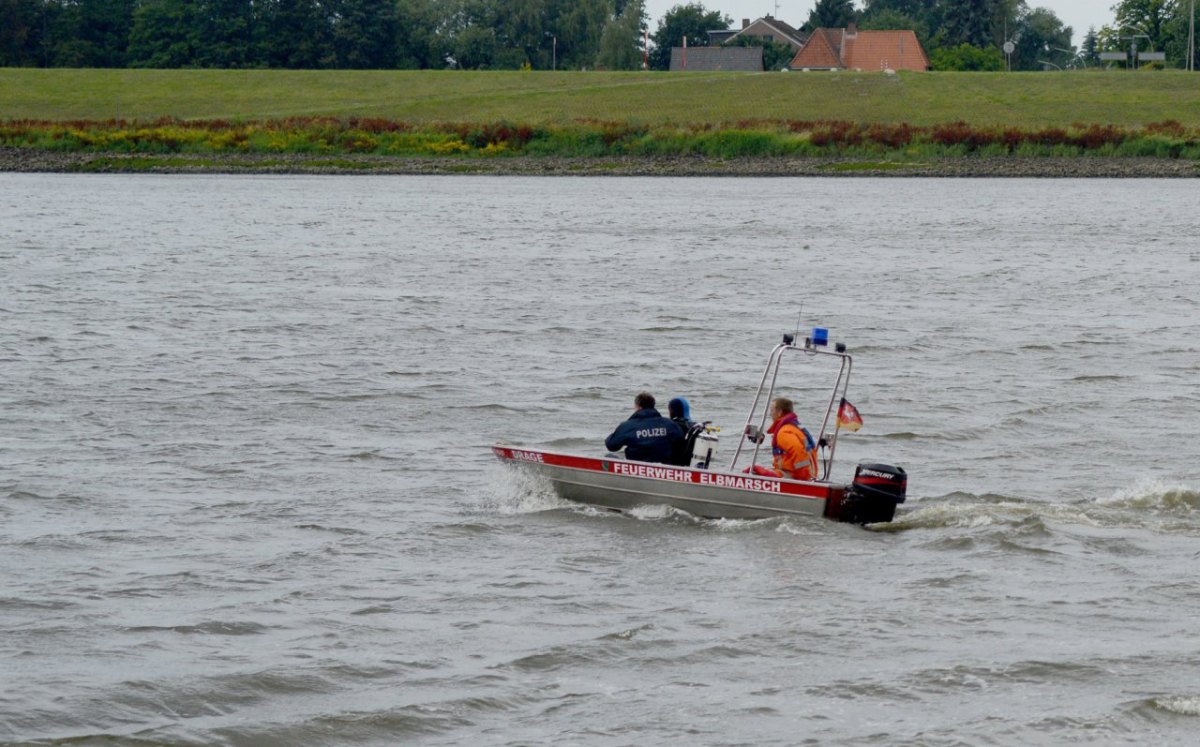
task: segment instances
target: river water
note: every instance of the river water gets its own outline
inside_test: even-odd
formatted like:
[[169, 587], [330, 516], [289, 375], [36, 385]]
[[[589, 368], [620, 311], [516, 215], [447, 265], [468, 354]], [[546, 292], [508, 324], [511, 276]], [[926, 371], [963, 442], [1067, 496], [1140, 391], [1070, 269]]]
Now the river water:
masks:
[[[1200, 437], [1200, 263], [1194, 186], [1181, 181], [83, 176], [0, 174], [0, 742], [8, 744], [201, 745], [399, 745], [1192, 744], [1200, 727]], [[905, 466], [910, 493], [894, 524], [865, 529], [813, 519], [714, 522], [651, 506], [626, 516], [560, 503], [540, 484], [492, 459], [494, 441], [596, 454], [639, 390], [690, 397], [696, 416], [737, 430], [772, 345], [798, 325], [823, 324], [856, 355], [850, 394], [866, 424], [837, 447], [842, 478], [864, 459]]]

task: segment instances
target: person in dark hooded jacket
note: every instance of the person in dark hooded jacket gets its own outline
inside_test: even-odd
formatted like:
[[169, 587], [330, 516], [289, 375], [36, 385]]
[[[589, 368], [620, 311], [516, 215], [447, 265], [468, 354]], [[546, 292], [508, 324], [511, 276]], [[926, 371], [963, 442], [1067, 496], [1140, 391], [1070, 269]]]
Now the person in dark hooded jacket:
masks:
[[690, 416], [690, 405], [687, 399], [681, 397], [677, 397], [670, 400], [668, 404], [668, 416], [672, 421], [678, 425], [685, 434], [696, 425]]
[[616, 452], [624, 448], [626, 459], [647, 462], [666, 462], [671, 458], [673, 445], [683, 438], [684, 434], [677, 425], [661, 415], [655, 408], [655, 397], [643, 391], [635, 397], [635, 411], [632, 416], [620, 424], [616, 429], [605, 441], [605, 446], [609, 451]]
[[671, 398], [668, 404], [668, 413], [670, 420], [680, 428], [684, 436], [672, 446], [672, 454], [668, 461], [671, 465], [690, 466], [692, 452], [697, 432], [702, 429], [690, 418], [690, 405], [687, 399], [681, 397]]

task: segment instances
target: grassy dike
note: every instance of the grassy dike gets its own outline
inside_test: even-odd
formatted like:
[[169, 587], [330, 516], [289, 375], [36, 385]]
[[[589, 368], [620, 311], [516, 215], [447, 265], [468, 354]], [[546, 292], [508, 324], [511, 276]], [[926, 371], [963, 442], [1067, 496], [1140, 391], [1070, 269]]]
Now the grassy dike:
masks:
[[0, 169], [26, 171], [129, 171], [616, 174], [848, 174], [1056, 176], [1200, 176], [1200, 77], [1183, 72], [1078, 71], [1054, 73], [815, 74], [341, 71], [79, 70], [0, 69]]

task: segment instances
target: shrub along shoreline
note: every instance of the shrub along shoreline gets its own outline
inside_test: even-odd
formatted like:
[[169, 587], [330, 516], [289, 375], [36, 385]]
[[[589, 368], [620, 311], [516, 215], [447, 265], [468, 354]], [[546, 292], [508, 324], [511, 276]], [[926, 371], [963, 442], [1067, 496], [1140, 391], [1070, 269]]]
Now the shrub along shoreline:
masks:
[[975, 126], [960, 122], [923, 126], [823, 120], [746, 120], [721, 124], [653, 125], [621, 121], [578, 120], [561, 124], [478, 122], [413, 123], [373, 118], [308, 117], [250, 121], [158, 119], [152, 121], [100, 120], [11, 120], [0, 122], [0, 171], [135, 171], [227, 173], [408, 173], [746, 175], [1145, 176], [1200, 176], [1200, 130], [1169, 121], [1131, 127], [1077, 123], [1068, 127], [1023, 127]]

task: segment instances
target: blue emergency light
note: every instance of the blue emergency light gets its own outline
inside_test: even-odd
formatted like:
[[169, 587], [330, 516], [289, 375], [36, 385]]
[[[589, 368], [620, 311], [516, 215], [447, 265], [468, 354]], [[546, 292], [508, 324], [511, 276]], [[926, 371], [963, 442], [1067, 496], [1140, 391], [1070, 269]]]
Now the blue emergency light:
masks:
[[828, 331], [826, 328], [814, 327], [812, 333], [812, 342], [813, 346], [828, 346]]

